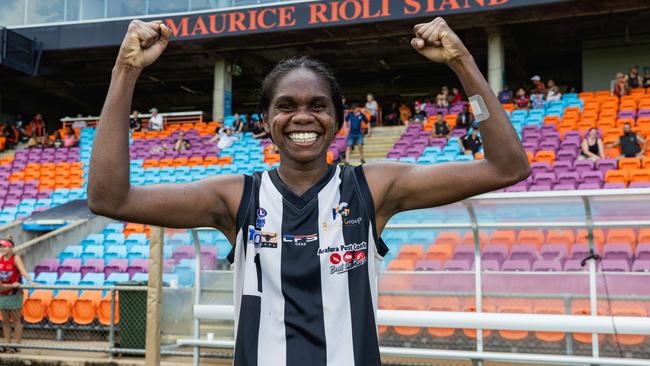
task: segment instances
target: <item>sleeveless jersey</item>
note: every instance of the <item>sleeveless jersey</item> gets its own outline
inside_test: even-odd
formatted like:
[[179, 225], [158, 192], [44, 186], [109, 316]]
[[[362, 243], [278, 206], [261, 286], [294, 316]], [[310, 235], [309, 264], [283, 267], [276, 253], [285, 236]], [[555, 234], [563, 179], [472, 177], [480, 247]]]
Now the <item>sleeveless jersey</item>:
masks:
[[[15, 256], [13, 255], [6, 260], [4, 256], [0, 256], [0, 283], [5, 284], [11, 284], [20, 281], [20, 273], [15, 265]], [[11, 295], [16, 293], [18, 289], [7, 289], [9, 290], [0, 291], [0, 295]]]
[[301, 196], [294, 194], [281, 180], [276, 169], [245, 177], [245, 187], [237, 217], [238, 232], [235, 245], [228, 258], [234, 263], [235, 313], [235, 366], [353, 366], [380, 366], [380, 359], [376, 319], [377, 307], [377, 280], [379, 264], [388, 249], [376, 232], [373, 202], [362, 167], [353, 168], [329, 166], [328, 171], [318, 182]]

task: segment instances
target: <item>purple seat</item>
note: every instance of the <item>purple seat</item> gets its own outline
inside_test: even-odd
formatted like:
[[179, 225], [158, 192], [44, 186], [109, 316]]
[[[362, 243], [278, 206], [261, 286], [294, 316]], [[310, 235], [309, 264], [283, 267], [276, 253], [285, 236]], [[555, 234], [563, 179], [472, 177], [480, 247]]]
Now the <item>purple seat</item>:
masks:
[[557, 179], [557, 183], [560, 184], [571, 184], [575, 186], [576, 184], [580, 182], [580, 177], [578, 173], [576, 172], [563, 172], [558, 175]]
[[485, 260], [481, 260], [481, 267], [482, 271], [500, 271], [500, 269], [502, 261], [494, 260], [496, 259], [489, 259]]
[[87, 273], [97, 273], [104, 272], [105, 263], [103, 259], [97, 258], [89, 258], [91, 259], [87, 259], [80, 269], [80, 272], [83, 278]]
[[445, 271], [467, 271], [471, 269], [471, 264], [469, 260], [461, 260], [451, 259], [453, 260], [448, 260], [443, 267], [444, 272]]
[[111, 273], [120, 272], [118, 273], [123, 273], [127, 271], [128, 265], [128, 259], [111, 259], [108, 264], [104, 268], [104, 273], [106, 278], [108, 278]]
[[148, 271], [148, 259], [136, 258], [138, 259], [133, 259], [131, 264], [128, 266], [126, 270], [129, 275], [131, 279], [135, 273], [147, 273]]
[[482, 260], [496, 260], [502, 263], [508, 256], [508, 250], [505, 245], [493, 244], [489, 244], [482, 250], [481, 257]]
[[581, 260], [589, 256], [590, 254], [589, 248], [588, 244], [573, 244], [571, 248], [570, 259], [575, 260]]
[[513, 185], [515, 186], [507, 187], [505, 190], [505, 192], [524, 192], [528, 191], [528, 189], [526, 185]]
[[80, 270], [82, 263], [81, 259], [77, 258], [66, 258], [59, 266], [57, 270], [57, 273], [59, 277], [64, 273], [69, 272], [80, 272]]
[[601, 266], [601, 271], [606, 272], [630, 272], [630, 265], [628, 261], [620, 259], [603, 259]]
[[631, 267], [632, 272], [650, 272], [650, 260], [646, 259], [638, 259], [633, 263], [632, 268]]
[[556, 182], [556, 178], [555, 174], [551, 173], [537, 173], [539, 174], [535, 174], [533, 180], [535, 185], [554, 185]]
[[578, 174], [580, 174], [581, 182], [584, 183], [597, 183], [602, 185], [602, 184], [604, 180], [604, 174], [600, 171], [595, 171], [585, 170]]
[[603, 258], [607, 260], [613, 260], [620, 259], [628, 261], [628, 262], [632, 260], [633, 254], [629, 245], [627, 244], [613, 243], [609, 243], [604, 246], [604, 253]]
[[505, 261], [504, 262], [501, 268], [502, 271], [531, 271], [531, 262], [527, 260], [513, 259], [509, 259]]
[[555, 141], [542, 140], [542, 141], [539, 145], [539, 150], [552, 151], [556, 152], [559, 148], [559, 143]]
[[529, 192], [547, 191], [551, 191], [553, 188], [553, 186], [549, 184], [534, 184], [529, 188]]
[[650, 259], [650, 243], [639, 243], [636, 248], [635, 257], [637, 260], [640, 259]]
[[617, 169], [617, 160], [613, 159], [602, 159], [597, 161], [596, 165], [596, 169], [600, 171], [605, 175], [607, 171], [615, 169]]
[[562, 262], [558, 259], [537, 259], [533, 264], [532, 269], [533, 271], [556, 272], [562, 271]]
[[546, 162], [533, 162], [531, 165], [531, 174], [534, 175], [545, 173], [550, 173], [551, 171], [550, 165]]
[[526, 260], [532, 263], [537, 257], [536, 253], [536, 249], [533, 245], [529, 244], [516, 244], [512, 246], [510, 257], [511, 260]]
[[[628, 188], [650, 188], [650, 182], [630, 182]], [[22, 196], [25, 197], [25, 194]]]
[[579, 259], [569, 259], [571, 260], [567, 260], [564, 266], [564, 271], [576, 272], [577, 271], [587, 271], [588, 267], [589, 266], [582, 266], [581, 264], [581, 260]]
[[176, 264], [174, 260], [172, 259], [164, 259], [163, 262], [163, 272], [165, 273], [169, 273], [173, 272], [174, 268]]
[[554, 259], [558, 259], [562, 261], [566, 259], [567, 253], [567, 249], [565, 245], [550, 244], [546, 244], [541, 247], [540, 253], [542, 258], [547, 260]]
[[564, 191], [575, 190], [576, 188], [576, 184], [570, 183], [567, 183], [563, 184], [556, 184], [553, 188], [553, 190], [558, 191]]
[[567, 160], [560, 161], [556, 160], [553, 167], [553, 171], [559, 179], [561, 173], [570, 172], [573, 168], [572, 164], [573, 165], [571, 161], [565, 161]]
[[54, 258], [46, 258], [40, 261], [38, 265], [35, 266], [34, 271], [34, 277], [36, 277], [42, 272], [57, 272], [58, 274], [57, 270], [59, 266], [59, 260]]
[[177, 263], [182, 259], [183, 259], [190, 258], [188, 259], [194, 258], [195, 254], [195, 251], [193, 246], [189, 245], [180, 245], [178, 246], [177, 246], [173, 254], [172, 253], [172, 257]]
[[462, 260], [473, 261], [474, 257], [474, 249], [473, 245], [463, 244], [456, 246], [452, 255], [452, 259], [455, 260]]
[[438, 271], [442, 270], [442, 266], [440, 261], [438, 260], [418, 260], [415, 266], [415, 270], [418, 271]]
[[619, 182], [608, 182], [603, 185], [603, 189], [622, 189], [626, 188], [626, 187], [625, 183]]
[[532, 151], [533, 153], [537, 151], [538, 147], [538, 142], [533, 140], [527, 140], [529, 141], [524, 141], [523, 144], [524, 149], [527, 150]]
[[578, 187], [579, 190], [597, 189], [601, 189], [602, 187], [603, 186], [599, 183], [581, 183]]

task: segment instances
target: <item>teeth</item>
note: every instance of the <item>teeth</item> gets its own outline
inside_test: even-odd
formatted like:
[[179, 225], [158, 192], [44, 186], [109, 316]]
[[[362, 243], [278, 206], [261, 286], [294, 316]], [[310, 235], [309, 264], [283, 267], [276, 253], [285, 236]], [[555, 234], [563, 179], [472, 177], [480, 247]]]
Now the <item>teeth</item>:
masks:
[[317, 139], [318, 134], [311, 132], [305, 132], [303, 133], [293, 133], [289, 135], [289, 138], [295, 142], [304, 143], [308, 143], [313, 142]]

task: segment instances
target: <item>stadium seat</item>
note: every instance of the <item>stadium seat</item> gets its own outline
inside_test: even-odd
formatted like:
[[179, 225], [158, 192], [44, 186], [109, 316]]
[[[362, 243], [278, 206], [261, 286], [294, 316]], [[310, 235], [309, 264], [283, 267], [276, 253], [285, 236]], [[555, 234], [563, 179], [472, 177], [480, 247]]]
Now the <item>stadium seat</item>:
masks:
[[64, 324], [68, 322], [72, 314], [72, 308], [76, 302], [78, 297], [78, 290], [60, 290], [57, 294], [51, 301], [48, 310], [48, 320], [54, 324]]
[[[476, 312], [476, 302], [473, 297], [469, 297], [460, 302], [461, 311], [466, 312]], [[494, 301], [490, 298], [483, 298], [481, 302], [481, 307], [482, 312], [487, 313], [495, 313], [496, 309]], [[471, 339], [476, 339], [477, 332], [476, 329], [462, 329], [464, 335]], [[482, 334], [484, 338], [488, 338], [492, 334], [492, 330], [487, 329], [483, 329]]]
[[[571, 303], [571, 315], [584, 315], [586, 316], [591, 315], [591, 307], [589, 299], [574, 299]], [[572, 335], [574, 340], [579, 343], [584, 344], [592, 344], [592, 335], [589, 333], [573, 333]], [[606, 315], [606, 311], [607, 303], [602, 300], [597, 300], [597, 313], [599, 316]], [[598, 338], [601, 343], [604, 338], [604, 334], [599, 334]]]
[[[111, 323], [111, 306], [112, 292], [109, 291], [99, 303], [99, 305], [97, 308], [97, 319], [99, 323], [105, 326], [109, 326]], [[117, 292], [115, 296], [114, 319], [114, 324], [119, 324], [119, 292]]]
[[632, 229], [615, 228], [608, 231], [606, 239], [607, 243], [621, 243], [628, 244], [633, 251], [636, 247], [636, 232]]
[[45, 285], [54, 285], [55, 282], [58, 278], [58, 274], [55, 272], [41, 272], [34, 280], [34, 282]]
[[[528, 314], [532, 313], [531, 303], [529, 299], [517, 298], [510, 298], [506, 299], [500, 299], [497, 308], [497, 313], [517, 313]], [[497, 332], [503, 339], [510, 341], [521, 341], [527, 338], [529, 333], [528, 331], [500, 330]]]
[[[432, 311], [442, 311], [457, 312], [461, 310], [460, 302], [459, 298], [455, 297], [435, 297], [430, 301], [431, 303], [427, 310]], [[434, 337], [447, 338], [451, 337], [455, 334], [456, 328], [427, 328], [427, 332]]]
[[129, 281], [129, 274], [125, 272], [114, 272], [107, 276], [103, 284], [105, 286], [109, 286], [118, 285], [122, 282], [126, 282]]
[[84, 264], [80, 267], [80, 272], [83, 278], [87, 273], [96, 272], [103, 272], [104, 270], [105, 264], [104, 259], [98, 258], [91, 258], [86, 260]]
[[511, 230], [495, 230], [489, 237], [488, 244], [499, 244], [504, 245], [509, 249], [515, 242], [515, 232]]
[[517, 237], [517, 243], [522, 244], [531, 244], [538, 249], [541, 248], [544, 243], [544, 232], [541, 230], [521, 230]]
[[[535, 314], [566, 314], [566, 306], [563, 299], [535, 299], [533, 305], [533, 310]], [[537, 331], [533, 333], [537, 339], [543, 342], [554, 343], [564, 341], [566, 334], [563, 332], [545, 332]]]
[[36, 289], [29, 297], [25, 299], [23, 306], [23, 318], [28, 323], [34, 324], [39, 323], [44, 320], [47, 314], [47, 310], [53, 298], [53, 290]]
[[[394, 305], [394, 309], [399, 310], [422, 311], [427, 310], [427, 304], [431, 301], [427, 298], [422, 296], [401, 296]], [[419, 327], [395, 326], [394, 325], [393, 329], [397, 335], [410, 338], [418, 335], [423, 329]]]
[[[611, 308], [612, 316], [641, 317], [647, 317], [648, 315], [647, 304], [641, 301], [633, 301], [615, 300], [611, 302]], [[638, 346], [644, 343], [646, 336], [642, 335], [634, 335], [616, 334], [611, 336], [614, 341], [626, 346]]]
[[99, 286], [103, 285], [105, 278], [105, 277], [103, 272], [90, 272], [85, 274], [79, 283], [80, 286]]
[[425, 260], [437, 260], [444, 263], [446, 261], [451, 258], [453, 250], [453, 245], [445, 242], [440, 243], [436, 242], [436, 243], [429, 246], [425, 255]]
[[78, 285], [81, 280], [81, 273], [77, 272], [66, 272], [61, 274], [59, 278], [55, 281], [54, 285], [74, 286]]
[[72, 308], [72, 318], [75, 323], [81, 325], [87, 325], [92, 323], [96, 317], [97, 309], [102, 298], [102, 291], [97, 291], [87, 290], [82, 292]]

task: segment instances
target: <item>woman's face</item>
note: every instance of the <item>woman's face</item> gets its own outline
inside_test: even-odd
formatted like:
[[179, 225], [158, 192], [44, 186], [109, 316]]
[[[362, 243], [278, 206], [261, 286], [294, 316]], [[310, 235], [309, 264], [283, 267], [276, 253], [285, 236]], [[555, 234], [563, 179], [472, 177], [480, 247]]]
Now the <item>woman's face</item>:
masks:
[[265, 129], [272, 137], [282, 155], [283, 159], [289, 159], [303, 164], [323, 160], [337, 130], [336, 123], [336, 115], [334, 105], [327, 82], [310, 70], [305, 68], [296, 68], [277, 81], [270, 104]]
[[589, 137], [592, 138], [592, 139], [597, 137], [597, 130], [595, 129], [590, 129], [589, 132]]
[[0, 255], [5, 256], [10, 256], [12, 253], [12, 248], [7, 246], [0, 246]]
[[524, 89], [520, 89], [522, 88], [518, 89], [517, 94], [519, 96], [525, 96], [525, 92]]

